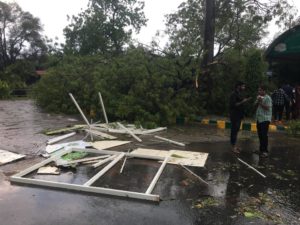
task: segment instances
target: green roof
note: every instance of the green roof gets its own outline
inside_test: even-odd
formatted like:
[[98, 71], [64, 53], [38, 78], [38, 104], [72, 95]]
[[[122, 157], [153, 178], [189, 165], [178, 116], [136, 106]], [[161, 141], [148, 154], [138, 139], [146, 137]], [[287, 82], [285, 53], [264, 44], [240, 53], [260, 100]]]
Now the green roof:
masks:
[[265, 57], [270, 60], [299, 60], [300, 58], [300, 25], [298, 25], [288, 30], [275, 39], [268, 48], [265, 53]]

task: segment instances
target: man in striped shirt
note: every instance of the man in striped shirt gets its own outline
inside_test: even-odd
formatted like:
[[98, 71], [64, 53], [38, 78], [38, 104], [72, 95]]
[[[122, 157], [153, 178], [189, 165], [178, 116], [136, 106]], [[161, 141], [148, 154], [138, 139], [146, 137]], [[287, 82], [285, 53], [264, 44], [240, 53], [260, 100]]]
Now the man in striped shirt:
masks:
[[272, 95], [272, 99], [274, 111], [274, 119], [276, 123], [278, 121], [280, 125], [282, 122], [282, 116], [284, 108], [286, 102], [290, 102], [289, 98], [285, 92], [282, 88], [278, 88], [278, 89], [274, 91]]
[[260, 143], [260, 153], [262, 157], [267, 157], [268, 155], [268, 135], [269, 125], [271, 121], [272, 117], [272, 100], [270, 96], [266, 94], [266, 87], [263, 85], [261, 85], [258, 90], [258, 95], [257, 99], [255, 103], [257, 108], [256, 113], [257, 127], [257, 131]]

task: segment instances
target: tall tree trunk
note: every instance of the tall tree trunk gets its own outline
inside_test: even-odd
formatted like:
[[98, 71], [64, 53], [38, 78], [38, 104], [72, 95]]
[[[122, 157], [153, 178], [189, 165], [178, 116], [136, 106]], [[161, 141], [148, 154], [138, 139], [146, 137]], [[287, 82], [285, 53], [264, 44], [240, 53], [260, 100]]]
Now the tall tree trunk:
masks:
[[213, 86], [209, 66], [213, 61], [214, 52], [214, 48], [215, 26], [215, 0], [205, 0], [205, 17], [204, 38], [204, 49], [203, 58], [201, 64], [201, 77], [202, 77], [201, 81], [204, 86], [204, 88], [208, 93], [210, 97], [211, 94], [211, 90]]
[[207, 68], [209, 64], [213, 61], [214, 51], [214, 46], [215, 26], [215, 0], [206, 0], [205, 17], [204, 37], [204, 53], [202, 63], [202, 68]]

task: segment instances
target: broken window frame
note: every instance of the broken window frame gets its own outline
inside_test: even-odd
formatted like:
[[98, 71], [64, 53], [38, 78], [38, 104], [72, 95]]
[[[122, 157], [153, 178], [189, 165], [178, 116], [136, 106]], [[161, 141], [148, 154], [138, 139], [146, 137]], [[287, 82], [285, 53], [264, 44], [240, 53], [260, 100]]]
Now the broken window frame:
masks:
[[[98, 150], [90, 148], [83, 148], [67, 147], [49, 158], [26, 169], [10, 177], [10, 181], [16, 183], [28, 184], [62, 189], [69, 190], [79, 191], [89, 193], [96, 193], [100, 194], [131, 198], [145, 200], [154, 201], [158, 202], [160, 199], [159, 195], [151, 194], [168, 161], [169, 157], [151, 156], [129, 153], [120, 152], [105, 150]], [[102, 154], [111, 155], [116, 155], [116, 158], [99, 171], [99, 172], [82, 185], [51, 181], [44, 180], [40, 179], [28, 178], [23, 177], [30, 173], [54, 161], [62, 156], [66, 154], [75, 151], [80, 151], [90, 153]], [[152, 181], [147, 189], [145, 193], [139, 192], [126, 191], [124, 190], [107, 188], [99, 187], [92, 187], [91, 185], [96, 181], [123, 158], [125, 157], [135, 158], [150, 159], [154, 160], [163, 161]]]

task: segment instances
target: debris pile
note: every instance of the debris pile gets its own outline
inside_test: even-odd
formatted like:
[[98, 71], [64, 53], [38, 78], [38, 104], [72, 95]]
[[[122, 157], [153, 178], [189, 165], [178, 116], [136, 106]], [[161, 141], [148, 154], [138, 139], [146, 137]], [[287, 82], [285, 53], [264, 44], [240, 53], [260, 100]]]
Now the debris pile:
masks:
[[[75, 105], [86, 124], [84, 125], [76, 125], [72, 127], [47, 132], [48, 135], [63, 134], [55, 137], [48, 140], [45, 150], [42, 154], [47, 159], [11, 177], [11, 182], [24, 183], [86, 192], [93, 193], [98, 193], [126, 197], [155, 201], [159, 201], [159, 195], [152, 193], [165, 167], [170, 164], [180, 165], [184, 169], [197, 178], [208, 185], [209, 184], [185, 166], [198, 167], [204, 167], [208, 154], [206, 153], [185, 151], [181, 150], [168, 150], [146, 149], [138, 148], [137, 144], [143, 141], [143, 136], [146, 135], [156, 141], [162, 141], [174, 145], [185, 147], [185, 143], [183, 143], [159, 136], [151, 136], [155, 133], [167, 130], [166, 126], [153, 129], [145, 129], [128, 124], [123, 124], [119, 122], [109, 124], [101, 94], [99, 92], [99, 97], [103, 113], [105, 119], [105, 123], [90, 123], [72, 94], [70, 93], [70, 97]], [[119, 173], [121, 174], [126, 168], [126, 162], [133, 158], [154, 160], [161, 164], [157, 172], [145, 192], [141, 193], [100, 187], [94, 186], [95, 182], [103, 176], [116, 165], [123, 160], [123, 162]], [[62, 171], [72, 168], [76, 171], [76, 168], [86, 167], [92, 176], [86, 181], [80, 184], [61, 182], [58, 178]], [[61, 142], [67, 139], [78, 137], [76, 131], [85, 133], [85, 137], [80, 140], [74, 140], [70, 142]], [[121, 136], [124, 139], [124, 134], [133, 138], [130, 140], [116, 140]], [[45, 176], [30, 177], [34, 173]], [[119, 146], [119, 150], [112, 150], [110, 149]]]

